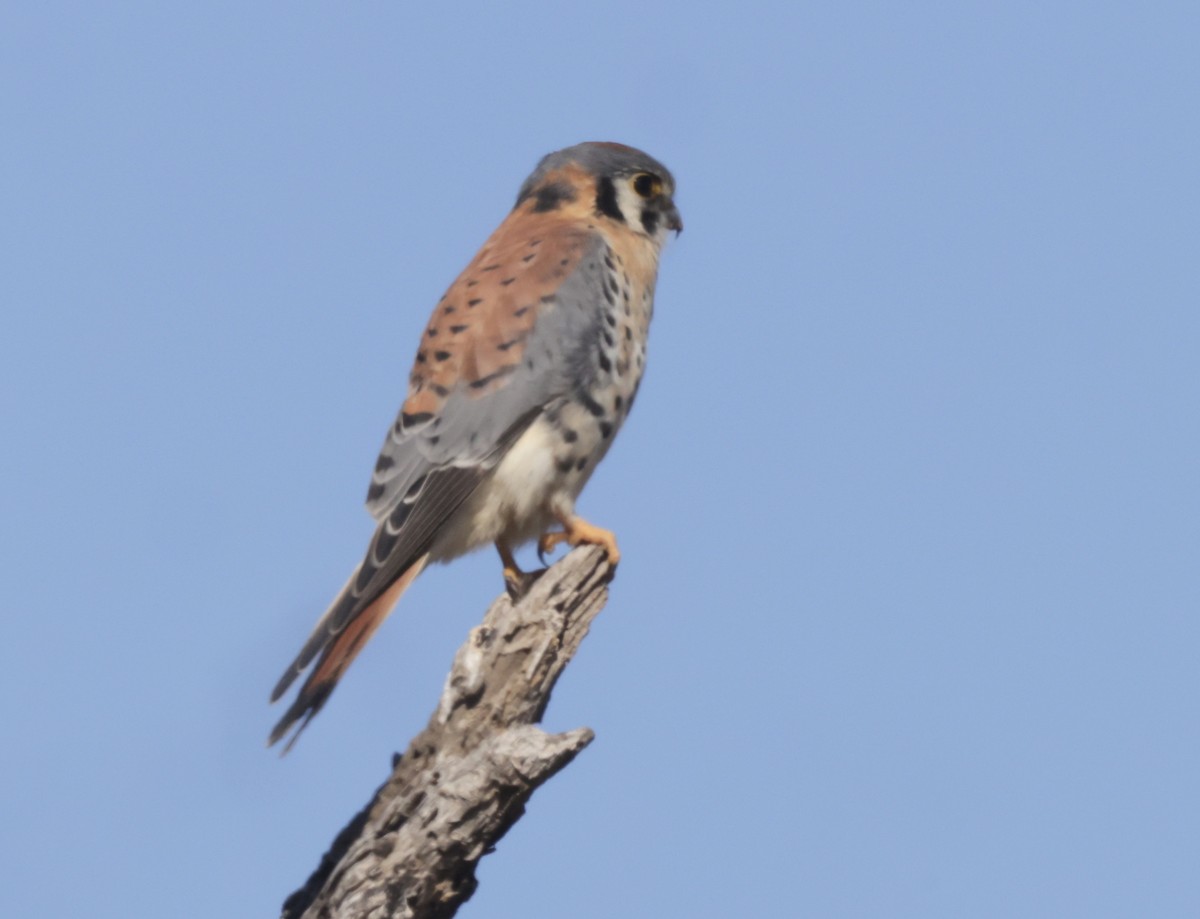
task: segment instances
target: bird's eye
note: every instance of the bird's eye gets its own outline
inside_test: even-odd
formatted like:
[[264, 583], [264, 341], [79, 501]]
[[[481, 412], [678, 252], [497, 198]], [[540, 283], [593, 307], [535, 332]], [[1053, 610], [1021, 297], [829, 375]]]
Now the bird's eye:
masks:
[[659, 193], [661, 189], [661, 180], [657, 177], [647, 173], [642, 173], [634, 177], [633, 182], [633, 188], [638, 195], [643, 198], [649, 198]]

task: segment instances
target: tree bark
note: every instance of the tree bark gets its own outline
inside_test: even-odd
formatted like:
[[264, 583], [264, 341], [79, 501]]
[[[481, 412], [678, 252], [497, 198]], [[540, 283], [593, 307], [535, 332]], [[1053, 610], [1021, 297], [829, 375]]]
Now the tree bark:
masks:
[[404, 755], [394, 757], [391, 775], [337, 837], [306, 884], [286, 899], [281, 919], [440, 919], [451, 916], [476, 890], [475, 867], [523, 813], [532, 792], [570, 762], [595, 736], [587, 727], [551, 736], [538, 727], [558, 677], [577, 649], [606, 601], [613, 570], [602, 548], [586, 547], [574, 550], [544, 573], [517, 603], [504, 594], [495, 601], [457, 653], [437, 707], [425, 729], [413, 739]]

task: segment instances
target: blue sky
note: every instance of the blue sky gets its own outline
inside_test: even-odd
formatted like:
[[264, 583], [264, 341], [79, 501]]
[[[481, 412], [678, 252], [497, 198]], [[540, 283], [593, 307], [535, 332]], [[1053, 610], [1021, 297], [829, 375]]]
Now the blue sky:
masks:
[[430, 714], [455, 649], [501, 586], [492, 552], [424, 575], [287, 760], [265, 751], [268, 691], [364, 548], [371, 524], [361, 505], [376, 451], [401, 399], [417, 336], [435, 300], [510, 206], [519, 183], [543, 153], [588, 138], [640, 145], [674, 170], [687, 230], [664, 258], [647, 378], [633, 416], [579, 507], [619, 536], [624, 557], [609, 606], [555, 693], [548, 728], [594, 727], [598, 740], [533, 799], [527, 815], [480, 868], [481, 888], [461, 916], [1179, 917], [1200, 915], [1200, 740], [1197, 735], [1200, 406], [1200, 8], [1186, 3], [614, 4], [8, 4], [0, 13], [0, 170], [4, 177], [0, 248], [0, 554], [8, 609], [0, 659], [0, 915], [271, 916]]

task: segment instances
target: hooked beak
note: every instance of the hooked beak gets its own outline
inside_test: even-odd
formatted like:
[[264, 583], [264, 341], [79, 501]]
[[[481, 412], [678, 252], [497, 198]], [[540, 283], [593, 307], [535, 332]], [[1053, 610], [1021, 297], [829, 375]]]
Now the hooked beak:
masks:
[[668, 228], [675, 231], [677, 236], [683, 231], [683, 222], [680, 214], [673, 201], [669, 201], [664, 211], [665, 222], [664, 225]]

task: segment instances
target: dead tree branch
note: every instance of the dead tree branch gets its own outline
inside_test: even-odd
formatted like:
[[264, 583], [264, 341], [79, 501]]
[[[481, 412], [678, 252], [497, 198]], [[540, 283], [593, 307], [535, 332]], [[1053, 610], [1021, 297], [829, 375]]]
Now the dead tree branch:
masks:
[[307, 883], [284, 903], [281, 919], [438, 919], [452, 916], [477, 887], [475, 867], [522, 814], [533, 791], [572, 760], [594, 737], [587, 727], [552, 736], [534, 725], [541, 720], [557, 678], [576, 651], [605, 602], [613, 571], [602, 549], [589, 547], [575, 550], [548, 570], [517, 603], [501, 595], [458, 651], [436, 710], [426, 727], [394, 761], [391, 775], [361, 812], [342, 830]]

